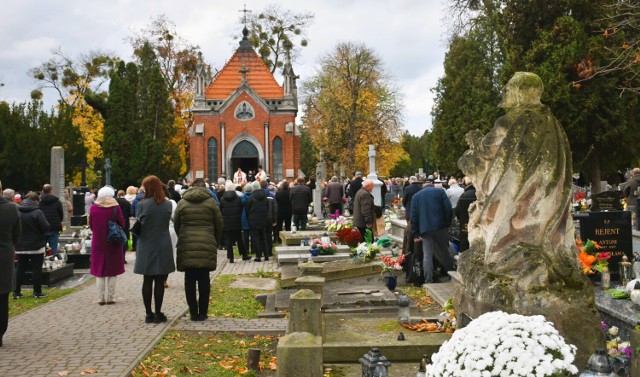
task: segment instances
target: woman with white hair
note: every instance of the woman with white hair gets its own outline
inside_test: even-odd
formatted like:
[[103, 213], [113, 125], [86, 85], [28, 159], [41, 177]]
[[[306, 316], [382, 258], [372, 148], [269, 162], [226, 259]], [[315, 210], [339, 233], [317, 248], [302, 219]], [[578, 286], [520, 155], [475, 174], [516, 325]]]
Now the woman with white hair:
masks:
[[108, 222], [113, 219], [119, 225], [124, 228], [125, 224], [122, 212], [116, 199], [114, 198], [115, 192], [113, 188], [109, 186], [105, 186], [99, 190], [97, 198], [90, 209], [89, 221], [89, 225], [92, 231], [90, 269], [90, 273], [96, 277], [98, 293], [98, 305], [109, 305], [115, 303], [115, 292], [117, 275], [124, 273], [124, 256], [122, 250], [122, 245], [108, 242], [107, 238], [108, 232]]

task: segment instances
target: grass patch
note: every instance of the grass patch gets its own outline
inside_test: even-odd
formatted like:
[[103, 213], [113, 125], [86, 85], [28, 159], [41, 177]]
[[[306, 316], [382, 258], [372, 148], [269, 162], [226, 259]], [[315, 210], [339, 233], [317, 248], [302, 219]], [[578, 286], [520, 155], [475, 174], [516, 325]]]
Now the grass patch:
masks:
[[436, 314], [442, 311], [442, 307], [426, 293], [425, 288], [421, 286], [417, 287], [412, 285], [404, 285], [398, 288], [403, 293], [408, 296], [411, 301], [416, 305], [419, 311], [425, 314]]
[[[228, 287], [240, 276], [232, 275], [218, 275], [212, 284], [210, 303], [208, 313], [208, 317], [217, 317], [240, 318], [249, 319], [258, 318], [258, 313], [264, 310], [263, 306], [254, 298], [258, 294], [268, 292], [263, 290], [239, 288], [232, 288]], [[263, 273], [262, 276], [256, 276], [256, 274], [242, 275], [247, 277], [264, 277], [277, 278], [278, 273]]]
[[46, 298], [34, 299], [33, 296], [32, 291], [22, 291], [24, 297], [19, 299], [14, 300], [12, 295], [10, 292], [9, 307], [9, 318], [14, 317], [28, 311], [65, 296], [74, 292], [78, 288], [67, 288], [63, 289], [53, 288], [42, 291], [49, 296]]
[[[253, 377], [262, 376], [275, 376], [277, 365], [275, 356], [276, 354], [277, 338], [260, 336], [250, 337], [243, 337], [227, 333], [210, 334], [170, 331], [163, 338], [133, 371], [131, 376], [190, 376], [235, 377], [240, 375]], [[261, 372], [247, 371], [246, 366], [246, 359], [249, 348], [256, 348], [261, 350], [260, 361]]]

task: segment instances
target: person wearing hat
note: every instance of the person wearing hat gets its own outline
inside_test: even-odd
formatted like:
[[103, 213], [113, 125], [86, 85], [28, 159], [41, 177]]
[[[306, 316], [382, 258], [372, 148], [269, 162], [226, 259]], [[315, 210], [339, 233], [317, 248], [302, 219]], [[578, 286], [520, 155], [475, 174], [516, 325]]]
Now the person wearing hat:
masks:
[[89, 226], [92, 232], [91, 245], [90, 272], [96, 279], [99, 305], [110, 305], [115, 303], [115, 295], [117, 276], [125, 272], [124, 262], [123, 245], [112, 243], [107, 241], [108, 229], [108, 222], [113, 219], [120, 227], [125, 228], [125, 222], [122, 211], [118, 202], [114, 197], [115, 193], [113, 188], [109, 186], [105, 186], [98, 191], [98, 195], [90, 209], [89, 218]]

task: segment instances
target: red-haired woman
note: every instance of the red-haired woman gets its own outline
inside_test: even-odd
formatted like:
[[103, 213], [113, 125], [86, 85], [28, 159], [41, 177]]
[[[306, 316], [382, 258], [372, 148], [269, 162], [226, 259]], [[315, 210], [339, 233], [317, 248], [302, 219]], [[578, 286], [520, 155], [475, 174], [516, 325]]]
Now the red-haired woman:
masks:
[[[136, 213], [136, 221], [140, 221], [141, 229], [137, 245], [137, 255], [133, 272], [144, 275], [142, 290], [143, 301], [146, 309], [145, 323], [157, 323], [166, 322], [167, 318], [161, 311], [165, 288], [163, 283], [169, 273], [175, 271], [175, 266], [172, 249], [172, 244], [169, 229], [169, 224], [172, 212], [172, 204], [165, 195], [163, 184], [157, 176], [147, 176], [142, 183], [145, 194], [144, 198], [138, 205]], [[151, 306], [152, 292], [155, 303], [155, 315]]]

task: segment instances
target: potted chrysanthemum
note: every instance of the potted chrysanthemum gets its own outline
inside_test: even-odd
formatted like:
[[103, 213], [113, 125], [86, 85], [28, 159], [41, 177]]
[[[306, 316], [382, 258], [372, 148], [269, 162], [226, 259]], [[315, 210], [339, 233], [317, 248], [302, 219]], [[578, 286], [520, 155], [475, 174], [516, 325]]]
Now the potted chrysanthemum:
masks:
[[486, 313], [474, 320], [467, 326], [454, 332], [450, 340], [444, 343], [436, 354], [431, 355], [433, 364], [427, 367], [427, 376], [433, 377], [492, 376], [508, 377], [523, 376], [558, 377], [575, 375], [579, 371], [573, 364], [577, 347], [567, 344], [553, 325], [542, 316], [526, 316], [498, 311]]

